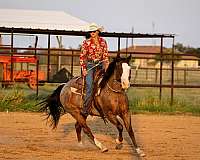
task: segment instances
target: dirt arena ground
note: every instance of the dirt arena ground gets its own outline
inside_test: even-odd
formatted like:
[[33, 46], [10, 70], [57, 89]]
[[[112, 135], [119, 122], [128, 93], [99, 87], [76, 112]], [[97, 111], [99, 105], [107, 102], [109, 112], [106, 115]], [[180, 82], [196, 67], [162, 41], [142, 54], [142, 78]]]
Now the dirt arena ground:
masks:
[[0, 160], [56, 160], [60, 159], [65, 160], [123, 160], [133, 160], [137, 159], [152, 160], [200, 160], [200, 117], [186, 116], [148, 115], [132, 115], [132, 125], [135, 131], [137, 141], [147, 156], [143, 158], [137, 158], [133, 151], [132, 147], [129, 144], [131, 143], [127, 133], [124, 130], [124, 144], [122, 150], [115, 150], [116, 129], [110, 124], [105, 126], [101, 119], [97, 118], [89, 118], [88, 123], [96, 137], [108, 147], [109, 151], [106, 153], [102, 153], [94, 146], [90, 142], [84, 134], [83, 137], [84, 146], [78, 146], [74, 126], [74, 119], [69, 115], [63, 116], [56, 131], [53, 131], [47, 126], [40, 113], [0, 113]]

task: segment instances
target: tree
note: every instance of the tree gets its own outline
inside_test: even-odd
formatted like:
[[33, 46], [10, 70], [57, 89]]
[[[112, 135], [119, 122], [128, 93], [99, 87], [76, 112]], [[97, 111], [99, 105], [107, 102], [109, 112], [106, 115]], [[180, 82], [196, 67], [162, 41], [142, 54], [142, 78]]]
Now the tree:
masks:
[[185, 46], [181, 43], [176, 43], [174, 47], [175, 47], [175, 50], [182, 53], [195, 54], [200, 54], [200, 48], [196, 48], [189, 46], [185, 47], [187, 46]]
[[185, 52], [186, 47], [184, 47], [182, 43], [177, 43], [174, 45], [175, 49], [176, 50], [180, 52]]
[[[169, 64], [172, 62], [172, 58], [173, 58], [175, 63], [179, 63], [177, 62], [180, 61], [181, 57], [181, 55], [176, 55], [181, 53], [179, 51], [177, 52], [176, 50], [174, 54], [177, 54], [172, 57], [172, 49], [170, 48], [164, 48], [163, 50], [162, 59], [164, 63]], [[160, 62], [161, 60], [161, 55], [159, 54], [155, 56], [155, 60], [156, 62]]]

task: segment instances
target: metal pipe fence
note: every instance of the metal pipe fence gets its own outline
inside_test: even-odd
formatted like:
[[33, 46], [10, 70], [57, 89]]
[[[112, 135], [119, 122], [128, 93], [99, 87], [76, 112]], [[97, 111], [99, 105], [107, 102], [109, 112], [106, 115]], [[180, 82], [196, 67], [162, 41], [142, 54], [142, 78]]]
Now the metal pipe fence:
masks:
[[[107, 37], [117, 38], [117, 44], [118, 48], [117, 51], [110, 51], [110, 57], [115, 57], [118, 53], [122, 56], [132, 55], [132, 69], [131, 87], [155, 87], [159, 89], [159, 98], [162, 99], [162, 88], [169, 88], [171, 91], [171, 105], [173, 102], [174, 88], [200, 88], [199, 70], [198, 66], [190, 67], [177, 67], [176, 63], [182, 61], [190, 62], [193, 61], [199, 61], [198, 55], [190, 54], [178, 54], [174, 53], [174, 39], [175, 35], [171, 34], [144, 34], [122, 33], [101, 33], [102, 36]], [[4, 57], [6, 56], [10, 58], [10, 62], [7, 66], [10, 71], [11, 75], [11, 82], [15, 83], [14, 75], [13, 71], [17, 69], [16, 62], [14, 60], [15, 57], [36, 57], [36, 63], [23, 62], [27, 64], [27, 69], [35, 70], [36, 74], [37, 84], [36, 82], [37, 90], [37, 95], [38, 93], [39, 75], [42, 70], [45, 74], [43, 83], [55, 83], [54, 78], [59, 71], [64, 68], [69, 77], [78, 76], [81, 74], [79, 63], [80, 50], [76, 49], [54, 48], [51, 47], [51, 35], [58, 35], [83, 36], [87, 34], [86, 32], [68, 31], [41, 30], [39, 29], [28, 29], [6, 28], [0, 28], [0, 32], [7, 33], [11, 33], [11, 44], [4, 46], [0, 46], [0, 57]], [[121, 52], [121, 38], [160, 38], [160, 53], [135, 52], [129, 52], [126, 48], [126, 52]], [[35, 47], [15, 47], [13, 44], [13, 38], [15, 33], [32, 34], [30, 35], [39, 34], [43, 34], [47, 35], [47, 48], [41, 48], [37, 47], [37, 43], [35, 43]], [[163, 42], [165, 38], [173, 38], [172, 47], [171, 53], [164, 53]], [[157, 65], [148, 65], [148, 63], [139, 65], [135, 62], [139, 60], [148, 62], [152, 62]], [[5, 82], [2, 78], [0, 82]], [[165, 62], [167, 57], [167, 63]], [[0, 71], [4, 71], [1, 68]]]

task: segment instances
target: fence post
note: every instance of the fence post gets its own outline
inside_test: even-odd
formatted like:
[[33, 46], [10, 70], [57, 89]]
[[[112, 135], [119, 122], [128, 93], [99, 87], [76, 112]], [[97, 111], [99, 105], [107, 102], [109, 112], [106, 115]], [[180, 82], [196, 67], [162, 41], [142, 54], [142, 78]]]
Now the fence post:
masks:
[[148, 80], [148, 68], [146, 68], [146, 80]]
[[118, 50], [117, 55], [120, 56], [120, 37], [118, 37]]
[[161, 37], [161, 42], [160, 55], [160, 91], [159, 98], [161, 101], [162, 95], [162, 74], [163, 60], [163, 37]]
[[74, 62], [73, 64], [74, 60], [74, 51], [72, 50], [71, 65], [71, 74], [73, 78], [73, 70]]
[[188, 69], [184, 68], [184, 85], [186, 85], [186, 79], [187, 71], [186, 70]]
[[171, 78], [172, 76], [171, 81], [171, 105], [173, 105], [174, 89], [174, 42], [175, 40], [173, 36], [172, 52], [172, 71], [171, 69], [172, 73], [171, 71]]
[[10, 79], [13, 84], [14, 77], [13, 76], [14, 71], [13, 73], [13, 70], [14, 68], [13, 59], [14, 45], [14, 40], [13, 29], [11, 32], [11, 68], [10, 72], [11, 70]]
[[47, 80], [49, 83], [50, 75], [50, 34], [48, 34], [48, 55], [47, 59], [48, 57], [47, 62]]
[[[38, 77], [40, 76], [38, 76], [39, 72], [39, 59], [37, 59], [36, 66], [36, 95], [38, 98], [39, 92], [39, 87], [38, 89], [39, 81], [38, 83], [39, 79]], [[37, 58], [37, 57], [36, 56], [36, 58]]]
[[156, 72], [155, 75], [155, 83], [157, 83], [158, 75], [158, 69], [156, 67], [155, 72]]

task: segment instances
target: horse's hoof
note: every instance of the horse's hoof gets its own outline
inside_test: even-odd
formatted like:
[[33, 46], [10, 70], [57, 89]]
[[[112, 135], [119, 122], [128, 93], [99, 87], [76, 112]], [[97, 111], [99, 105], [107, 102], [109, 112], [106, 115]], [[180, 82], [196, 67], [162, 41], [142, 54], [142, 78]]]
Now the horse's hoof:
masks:
[[100, 151], [102, 151], [102, 153], [108, 152], [108, 149], [106, 148], [104, 148]]
[[118, 137], [115, 141], [116, 141], [116, 145], [115, 149], [119, 150], [122, 149], [123, 145], [122, 141], [119, 141]]
[[144, 152], [139, 148], [136, 148], [136, 151], [139, 156], [142, 157], [146, 156]]
[[119, 150], [123, 148], [123, 144], [121, 142], [120, 144], [116, 144], [116, 145], [115, 149]]
[[83, 141], [79, 142], [78, 141], [78, 146], [81, 147], [83, 147], [84, 146], [82, 142]]
[[102, 151], [102, 153], [109, 151], [108, 150], [102, 143], [95, 138], [94, 137], [94, 142], [97, 147]]
[[140, 156], [141, 157], [145, 157], [147, 155], [145, 153], [141, 153]]

